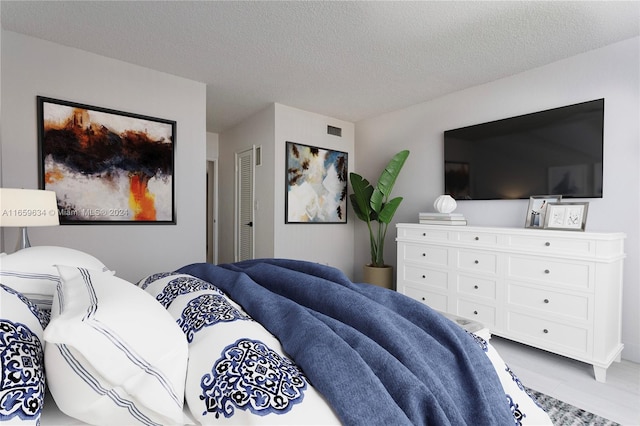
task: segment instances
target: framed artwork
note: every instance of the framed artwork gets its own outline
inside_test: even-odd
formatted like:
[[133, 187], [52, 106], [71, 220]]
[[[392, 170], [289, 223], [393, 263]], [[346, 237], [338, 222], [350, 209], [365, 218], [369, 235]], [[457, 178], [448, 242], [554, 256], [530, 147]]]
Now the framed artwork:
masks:
[[176, 121], [167, 120], [38, 96], [37, 100], [39, 155], [39, 184], [41, 189], [56, 191], [60, 224], [175, 224], [174, 177], [174, 154], [176, 130]]
[[545, 229], [571, 230], [578, 231], [584, 231], [586, 226], [586, 221], [589, 202], [572, 202], [568, 203], [548, 203], [547, 212], [545, 223], [544, 225]]
[[547, 210], [547, 206], [551, 203], [560, 203], [562, 196], [560, 195], [542, 195], [538, 196], [530, 196], [527, 212], [525, 219], [525, 228], [538, 228], [542, 229], [544, 227]]
[[285, 223], [347, 223], [347, 211], [348, 153], [316, 147], [293, 142], [286, 142], [286, 184], [285, 207]]

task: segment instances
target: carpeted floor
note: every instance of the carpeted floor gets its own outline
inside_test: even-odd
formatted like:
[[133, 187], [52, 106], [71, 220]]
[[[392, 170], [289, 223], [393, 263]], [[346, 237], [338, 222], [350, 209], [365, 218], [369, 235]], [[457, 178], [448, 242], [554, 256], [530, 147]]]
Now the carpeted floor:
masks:
[[547, 413], [555, 426], [621, 426], [617, 423], [606, 419], [544, 394], [528, 388], [529, 393], [536, 399], [539, 404]]

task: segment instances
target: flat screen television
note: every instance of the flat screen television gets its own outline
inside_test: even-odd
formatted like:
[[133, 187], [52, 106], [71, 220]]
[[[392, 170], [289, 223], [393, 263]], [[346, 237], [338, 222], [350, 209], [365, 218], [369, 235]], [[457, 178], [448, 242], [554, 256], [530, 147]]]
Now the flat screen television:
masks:
[[500, 199], [526, 199], [533, 195], [560, 195], [564, 198], [602, 198], [603, 159], [604, 98], [581, 103], [446, 131], [444, 133], [444, 151], [445, 193], [458, 200], [469, 199], [481, 200]]

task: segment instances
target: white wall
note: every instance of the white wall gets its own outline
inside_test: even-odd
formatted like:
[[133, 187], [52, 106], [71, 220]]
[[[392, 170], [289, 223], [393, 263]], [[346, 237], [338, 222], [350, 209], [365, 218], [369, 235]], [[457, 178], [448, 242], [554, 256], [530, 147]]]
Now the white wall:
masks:
[[[285, 224], [285, 207], [286, 177], [285, 170], [287, 141], [345, 152], [349, 155], [349, 171], [354, 157], [354, 124], [325, 116], [282, 105], [276, 103], [275, 108], [276, 115], [274, 172], [275, 196], [275, 213], [273, 224], [275, 231], [275, 257], [309, 260], [336, 267], [352, 277], [354, 241], [354, 230], [353, 223], [356, 219], [352, 212], [348, 211], [347, 224]], [[342, 128], [342, 137], [327, 134], [327, 125]]]
[[234, 213], [235, 199], [235, 154], [251, 149], [253, 145], [262, 147], [262, 165], [255, 168], [255, 198], [259, 208], [255, 211], [254, 224], [254, 232], [255, 258], [274, 257], [273, 228], [273, 211], [274, 199], [273, 176], [273, 160], [274, 132], [275, 118], [274, 105], [271, 105], [231, 129], [219, 134], [219, 197], [218, 222], [219, 239], [218, 243], [219, 255], [219, 263], [234, 262], [234, 243], [235, 221]]
[[[219, 149], [220, 169], [219, 250], [221, 263], [233, 261], [234, 203], [234, 185], [235, 179], [234, 154], [249, 149], [254, 145], [262, 147], [262, 165], [255, 168], [255, 195], [257, 206], [255, 213], [255, 258], [278, 257], [308, 260], [336, 266], [350, 275], [353, 265], [353, 232], [352, 219], [346, 224], [284, 224], [285, 180], [285, 158], [286, 142], [290, 141], [347, 152], [353, 159], [354, 139], [354, 124], [278, 104], [272, 104], [233, 128], [220, 134]], [[327, 125], [340, 127], [344, 130], [341, 138], [327, 134]]]
[[212, 161], [217, 160], [219, 153], [219, 135], [216, 133], [207, 132], [206, 137], [206, 152], [207, 160]]
[[[635, 38], [490, 83], [465, 90], [428, 102], [356, 123], [357, 168], [359, 173], [375, 175], [394, 152], [406, 148], [412, 151], [394, 190], [394, 195], [403, 195], [405, 199], [396, 216], [396, 222], [415, 222], [419, 211], [432, 211], [433, 200], [443, 192], [443, 131], [464, 126], [605, 97], [604, 198], [590, 200], [586, 231], [621, 231], [627, 234], [626, 248], [627, 258], [624, 268], [623, 334], [624, 358], [640, 361], [640, 223], [640, 118], [640, 38]], [[495, 201], [459, 201], [457, 211], [463, 213], [471, 225], [523, 227], [528, 200], [499, 200]], [[363, 226], [357, 226], [355, 264], [363, 264], [369, 256]], [[387, 241], [387, 258], [395, 258], [395, 244]]]
[[[205, 225], [206, 89], [204, 84], [196, 82], [11, 32], [2, 31], [1, 116], [2, 183], [4, 187], [38, 188], [38, 150], [36, 116], [36, 96], [39, 95], [176, 121], [175, 160], [175, 177], [176, 225], [69, 225], [45, 228], [31, 228], [29, 232], [32, 245], [56, 245], [74, 248], [93, 254], [124, 279], [137, 280], [147, 274], [162, 271], [205, 259], [205, 236], [202, 231]], [[3, 241], [5, 251], [12, 252], [17, 240], [16, 229], [6, 229]]]

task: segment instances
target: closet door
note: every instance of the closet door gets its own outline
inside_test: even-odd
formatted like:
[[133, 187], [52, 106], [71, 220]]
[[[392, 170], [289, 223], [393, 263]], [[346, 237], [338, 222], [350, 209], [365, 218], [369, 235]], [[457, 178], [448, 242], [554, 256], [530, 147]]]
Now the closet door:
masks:
[[235, 260], [240, 261], [254, 258], [254, 163], [254, 148], [236, 154], [236, 186], [237, 190], [236, 199], [236, 230], [235, 253]]

